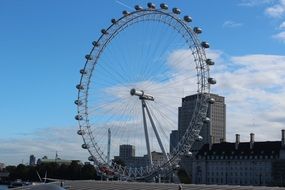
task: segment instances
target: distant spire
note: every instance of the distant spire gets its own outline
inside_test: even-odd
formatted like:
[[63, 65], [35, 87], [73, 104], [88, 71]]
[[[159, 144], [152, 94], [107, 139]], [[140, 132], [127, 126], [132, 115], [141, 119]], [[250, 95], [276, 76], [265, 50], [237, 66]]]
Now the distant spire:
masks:
[[108, 141], [107, 150], [108, 148], [107, 153], [107, 164], [111, 163], [110, 162], [110, 154], [111, 140], [111, 130], [112, 129], [108, 128]]
[[58, 154], [56, 150], [55, 160], [58, 160]]

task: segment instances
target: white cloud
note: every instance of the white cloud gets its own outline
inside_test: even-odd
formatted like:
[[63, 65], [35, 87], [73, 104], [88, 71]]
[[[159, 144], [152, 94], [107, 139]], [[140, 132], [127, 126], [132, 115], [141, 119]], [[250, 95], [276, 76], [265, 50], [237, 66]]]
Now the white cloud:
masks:
[[[112, 149], [111, 158], [118, 153], [120, 144], [131, 144], [136, 146], [136, 155], [142, 155], [146, 154], [142, 116], [142, 112], [141, 102], [137, 96], [130, 96], [130, 89], [134, 88], [141, 90], [154, 96], [155, 100], [147, 102], [153, 116], [158, 131], [165, 148], [169, 149], [169, 135], [171, 130], [177, 129], [177, 109], [181, 104], [181, 98], [187, 95], [196, 93], [197, 88], [196, 79], [196, 66], [193, 62], [192, 52], [188, 50], [179, 50], [170, 53], [166, 61], [169, 68], [163, 75], [151, 80], [145, 80], [131, 84], [125, 84], [121, 86], [110, 86], [102, 90], [102, 93], [97, 93], [98, 96], [90, 100], [89, 115], [90, 125], [94, 127], [92, 133], [96, 142], [104, 151], [106, 156], [107, 144], [107, 130], [111, 127], [112, 137]], [[38, 157], [45, 155], [49, 157], [54, 157], [56, 151], [63, 152], [62, 158], [71, 159], [86, 159], [88, 156], [87, 151], [81, 149], [82, 139], [77, 135], [75, 128], [50, 128], [40, 130], [25, 137], [20, 137], [16, 139], [9, 139], [0, 141], [0, 159], [8, 160], [12, 163], [19, 163], [24, 157], [26, 163], [30, 154], [34, 154]], [[151, 147], [154, 151], [160, 151], [155, 135], [152, 129], [151, 124], [147, 117], [147, 122]]]
[[6, 161], [5, 165], [12, 164], [18, 164], [22, 162], [27, 163], [29, 162], [29, 156], [33, 153], [38, 159], [46, 155], [50, 158], [54, 158], [57, 150], [60, 158], [65, 159], [73, 159], [86, 161], [88, 157], [87, 151], [83, 150], [81, 147], [82, 141], [81, 137], [76, 134], [77, 129], [75, 127], [69, 128], [62, 128], [60, 127], [56, 128], [45, 128], [37, 130], [33, 133], [27, 134], [21, 137], [15, 138], [0, 139], [0, 161], [4, 160]]
[[[284, 89], [285, 79], [284, 73], [285, 67], [285, 56], [256, 54], [255, 55], [233, 56], [226, 55], [220, 51], [212, 51], [207, 51], [208, 57], [214, 59], [217, 64], [211, 68], [213, 77], [217, 78], [218, 84], [214, 86], [212, 91], [226, 97], [227, 111], [227, 130], [228, 140], [233, 140], [235, 133], [240, 133], [243, 140], [248, 140], [249, 133], [254, 132], [257, 140], [280, 140], [280, 130], [284, 125], [285, 118], [282, 114], [285, 109], [285, 104], [282, 100], [285, 94], [285, 87]], [[191, 51], [179, 50], [169, 56], [168, 63], [180, 74], [175, 76], [169, 81], [162, 82], [146, 81], [134, 85], [138, 88], [144, 89], [155, 97], [161, 97], [157, 99], [161, 104], [157, 105], [149, 103], [155, 113], [154, 115], [158, 115], [158, 121], [166, 121], [159, 113], [161, 110], [167, 117], [174, 121], [177, 113], [165, 112], [166, 109], [177, 110], [177, 107], [181, 105], [181, 97], [192, 94], [194, 90], [189, 90], [189, 92], [185, 92], [180, 91], [185, 85], [189, 85], [193, 79], [187, 80], [184, 78], [186, 73], [191, 73], [191, 68], [189, 68], [189, 63], [194, 63], [191, 60]], [[144, 146], [135, 140], [140, 134], [143, 137], [142, 125], [132, 124], [129, 129], [125, 128], [134, 137], [133, 140], [126, 141], [130, 143], [132, 141], [145, 150]], [[116, 87], [113, 91], [118, 97], [126, 93]], [[135, 113], [139, 113], [139, 118], [141, 124], [141, 115], [140, 111], [142, 105], [138, 104]], [[176, 99], [170, 99], [161, 95], [168, 94], [175, 94]], [[164, 131], [168, 134], [172, 126], [167, 124], [163, 126], [169, 129]], [[120, 103], [116, 109], [124, 107], [124, 103]], [[127, 96], [122, 99], [127, 99]], [[153, 133], [151, 136], [154, 137]]]
[[231, 28], [235, 28], [243, 26], [243, 23], [236, 22], [231, 20], [227, 20], [229, 21], [225, 21], [223, 24], [223, 27]]
[[217, 63], [219, 64], [226, 65], [226, 67], [217, 71], [214, 67], [214, 76], [216, 76], [218, 83], [212, 90], [226, 97], [227, 111], [227, 130], [228, 140], [234, 140], [234, 133], [240, 133], [243, 140], [248, 140], [249, 133], [253, 132], [256, 133], [257, 140], [280, 140], [280, 128], [284, 128], [285, 120], [284, 112], [285, 108], [285, 104], [282, 98], [285, 94], [285, 75], [283, 71], [285, 70], [285, 56], [257, 54], [253, 55], [235, 56]]
[[[212, 76], [217, 79], [217, 85], [213, 86], [212, 92], [226, 97], [227, 109], [227, 140], [234, 140], [234, 134], [237, 133], [241, 134], [241, 139], [248, 141], [250, 132], [256, 133], [256, 140], [280, 140], [280, 131], [285, 125], [285, 118], [284, 113], [285, 107], [285, 103], [283, 99], [285, 95], [285, 56], [256, 54], [254, 55], [232, 56], [226, 55], [221, 51], [207, 50], [208, 57], [213, 59], [217, 64], [211, 68]], [[178, 50], [170, 55], [168, 61], [178, 71], [179, 75], [168, 75], [172, 76], [171, 80], [163, 81], [146, 81], [135, 84], [137, 88], [144, 89], [155, 97], [159, 97], [156, 102], [150, 102], [149, 106], [156, 117], [155, 121], [161, 121], [157, 126], [164, 144], [169, 144], [169, 133], [177, 121], [177, 107], [181, 105], [181, 97], [195, 93], [196, 85], [193, 78], [184, 76], [190, 73], [189, 66], [191, 52], [184, 50]], [[30, 154], [34, 154], [38, 157], [45, 155], [50, 157], [54, 157], [57, 150], [62, 158], [71, 159], [79, 159], [86, 160], [88, 153], [80, 147], [82, 143], [81, 137], [76, 134], [76, 127], [72, 128], [52, 128], [42, 129], [25, 137], [14, 139], [8, 139], [0, 140], [0, 160], [8, 160], [12, 163], [19, 163], [24, 157], [26, 163]], [[137, 155], [145, 154], [145, 144], [143, 126], [137, 123], [142, 123], [141, 104], [136, 97], [130, 97], [129, 92], [130, 88], [128, 85], [125, 87], [111, 87], [108, 91], [111, 95], [115, 96], [121, 100], [109, 107], [107, 106], [100, 111], [115, 115], [120, 112], [126, 114], [129, 118], [116, 117], [111, 120], [105, 125], [97, 125], [98, 129], [93, 131], [95, 139], [102, 147], [106, 152], [107, 141], [107, 137], [106, 133], [108, 128], [112, 128], [112, 155], [118, 155], [119, 145], [123, 143], [136, 145]], [[154, 134], [151, 129], [150, 121], [148, 123], [152, 150], [154, 149], [159, 150]], [[101, 122], [105, 119], [103, 115], [97, 115]], [[133, 98], [133, 100], [126, 104], [125, 98]], [[89, 116], [96, 117], [96, 111]], [[171, 97], [161, 95], [170, 94]]]
[[265, 9], [265, 13], [271, 17], [275, 18], [282, 17], [284, 15], [285, 11], [285, 0], [278, 0], [280, 1], [276, 4], [272, 6]]
[[133, 8], [125, 3], [122, 2], [118, 0], [115, 1], [115, 2], [122, 6], [131, 10], [133, 9]]
[[273, 38], [285, 43], [285, 31], [283, 31], [277, 34], [273, 35]]
[[[107, 135], [105, 134], [108, 128], [111, 128], [112, 134], [112, 145], [116, 141], [112, 155], [118, 155], [119, 144], [131, 144], [136, 146], [136, 155], [142, 155], [146, 154], [145, 140], [143, 127], [142, 106], [138, 96], [130, 96], [130, 89], [134, 88], [138, 90], [142, 90], [147, 94], [154, 96], [154, 101], [146, 101], [151, 111], [151, 112], [165, 149], [169, 150], [169, 135], [172, 130], [177, 129], [177, 122], [178, 118], [177, 113], [177, 109], [181, 104], [181, 98], [187, 95], [196, 93], [197, 87], [196, 65], [194, 64], [192, 52], [193, 51], [181, 49], [168, 54], [166, 61], [166, 68], [162, 69], [166, 72], [156, 74], [149, 79], [143, 80], [135, 83], [120, 85], [122, 86], [112, 86], [104, 89], [104, 98], [108, 98], [112, 100], [118, 100], [115, 102], [105, 103], [101, 101], [97, 101], [97, 105], [95, 104], [89, 117], [90, 121], [96, 121], [103, 120], [102, 127], [101, 124], [95, 123], [91, 126], [95, 126], [99, 129], [94, 131], [94, 137], [105, 151], [106, 150], [107, 140]], [[150, 142], [152, 150], [160, 151], [156, 138], [147, 116], [148, 133], [149, 131]], [[105, 104], [103, 108], [98, 109], [101, 104]]]
[[285, 21], [284, 21], [280, 24], [279, 29], [284, 29], [285, 31]]
[[[268, 6], [264, 11], [267, 16], [274, 18], [282, 18], [285, 14], [285, 0], [266, 0], [262, 1], [256, 0], [243, 0], [241, 4], [241, 5], [250, 6], [255, 6], [261, 4], [266, 4], [270, 3], [271, 5], [272, 6]], [[285, 42], [285, 32], [283, 31], [272, 36], [273, 38], [278, 40], [282, 42]], [[278, 29], [283, 30], [285, 29], [285, 22], [282, 22], [278, 28]]]
[[272, 2], [275, 0], [241, 0], [241, 3], [240, 1], [239, 5], [244, 6], [248, 6], [253, 7], [251, 6], [256, 6], [264, 4], [267, 4]]

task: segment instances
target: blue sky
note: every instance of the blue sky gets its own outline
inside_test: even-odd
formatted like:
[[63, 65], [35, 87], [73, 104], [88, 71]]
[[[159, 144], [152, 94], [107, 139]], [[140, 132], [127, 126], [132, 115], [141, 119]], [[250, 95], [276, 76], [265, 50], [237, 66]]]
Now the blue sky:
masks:
[[[75, 131], [77, 124], [74, 120], [76, 109], [73, 103], [77, 95], [75, 87], [80, 78], [79, 71], [85, 63], [84, 55], [91, 50], [91, 42], [99, 37], [100, 30], [109, 26], [111, 17], [117, 18], [121, 16], [121, 11], [138, 4], [145, 6], [148, 1], [122, 0], [93, 1], [89, 0], [82, 1], [68, 0], [57, 1], [17, 0], [1, 0], [0, 5], [0, 85], [2, 89], [0, 112], [1, 117], [0, 126], [0, 162], [13, 164], [18, 163], [23, 159], [27, 160], [30, 152], [40, 156], [44, 154], [53, 155], [58, 148], [66, 158], [74, 158], [74, 154], [70, 151], [63, 151], [73, 147], [75, 152], [86, 156], [79, 148], [81, 140], [78, 136], [66, 138]], [[284, 112], [285, 105], [277, 98], [285, 93], [282, 69], [285, 64], [284, 52], [285, 48], [285, 0], [221, 0], [217, 1], [205, 0], [183, 0], [177, 1], [169, 0], [165, 2], [171, 7], [177, 6], [181, 9], [183, 14], [189, 14], [193, 19], [192, 26], [199, 26], [204, 30], [200, 38], [209, 41], [212, 50], [209, 55], [214, 56], [219, 65], [212, 75], [223, 81], [227, 79], [234, 79], [230, 84], [222, 83], [212, 90], [222, 95], [229, 96], [228, 108], [229, 116], [227, 125], [229, 140], [233, 138], [234, 133], [248, 134], [253, 131], [257, 133], [261, 130], [268, 130], [268, 135], [260, 134], [260, 140], [267, 139], [278, 139], [280, 129], [285, 126]], [[235, 106], [237, 101], [237, 92], [248, 93], [255, 97], [250, 101], [244, 96], [245, 103], [244, 107]], [[272, 101], [272, 105], [263, 108], [267, 112], [257, 112], [253, 110], [260, 110], [259, 104], [262, 98]], [[241, 110], [250, 108], [255, 107], [246, 114], [252, 116], [248, 118], [241, 114]], [[268, 81], [276, 81], [267, 85], [261, 80], [263, 76], [268, 77]], [[269, 117], [262, 122], [258, 121], [263, 114]], [[238, 123], [240, 117], [249, 122]], [[273, 116], [269, 115], [277, 110], [279, 114]], [[33, 143], [38, 144], [42, 148], [34, 147]], [[54, 130], [58, 136], [49, 133]], [[160, 1], [152, 1], [159, 6]], [[236, 83], [240, 83], [244, 85], [236, 87]], [[273, 67], [265, 67], [262, 63], [266, 64]], [[255, 89], [255, 91], [248, 91], [248, 89]], [[57, 143], [48, 145], [52, 141]], [[59, 140], [64, 139], [66, 144]], [[63, 138], [60, 134], [66, 134]], [[6, 148], [11, 147], [10, 151]]]

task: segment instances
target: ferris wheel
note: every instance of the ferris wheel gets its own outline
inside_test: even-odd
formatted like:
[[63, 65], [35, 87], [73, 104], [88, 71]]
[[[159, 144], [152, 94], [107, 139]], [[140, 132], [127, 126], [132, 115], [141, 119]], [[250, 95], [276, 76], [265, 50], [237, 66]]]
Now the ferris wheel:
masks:
[[[191, 27], [192, 18], [188, 15], [180, 17], [182, 11], [178, 8], [170, 8], [163, 2], [157, 9], [154, 3], [148, 3], [146, 8], [136, 5], [132, 12], [122, 11], [123, 16], [118, 19], [111, 19], [111, 25], [107, 28], [101, 30], [101, 35], [98, 40], [92, 42], [92, 50], [85, 56], [86, 60], [84, 68], [80, 70], [81, 77], [80, 82], [76, 87], [78, 91], [78, 97], [75, 101], [78, 113], [75, 117], [79, 124], [78, 134], [82, 136], [83, 140], [82, 148], [88, 150], [90, 154], [89, 158], [103, 175], [122, 177], [126, 179], [141, 179], [173, 171], [177, 167], [182, 156], [191, 156], [190, 149], [194, 141], [203, 139], [199, 134], [204, 122], [209, 122], [207, 115], [208, 104], [215, 102], [210, 96], [210, 86], [216, 83], [215, 79], [209, 76], [209, 66], [214, 65], [213, 61], [206, 57], [205, 49], [209, 47], [209, 43], [198, 40], [198, 35], [202, 33], [202, 29], [198, 27]], [[178, 110], [182, 102], [182, 98], [196, 93], [192, 116], [185, 132], [181, 134], [175, 146], [170, 141], [170, 132], [177, 129], [179, 124]]]

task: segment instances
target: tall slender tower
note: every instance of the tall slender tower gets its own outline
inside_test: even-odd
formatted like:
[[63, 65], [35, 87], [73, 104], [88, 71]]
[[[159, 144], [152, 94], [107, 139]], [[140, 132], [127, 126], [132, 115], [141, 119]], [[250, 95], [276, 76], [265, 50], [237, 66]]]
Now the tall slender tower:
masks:
[[107, 162], [109, 165], [110, 161], [110, 154], [111, 140], [111, 131], [109, 127], [108, 132], [108, 144], [107, 157]]

